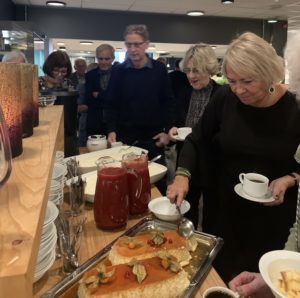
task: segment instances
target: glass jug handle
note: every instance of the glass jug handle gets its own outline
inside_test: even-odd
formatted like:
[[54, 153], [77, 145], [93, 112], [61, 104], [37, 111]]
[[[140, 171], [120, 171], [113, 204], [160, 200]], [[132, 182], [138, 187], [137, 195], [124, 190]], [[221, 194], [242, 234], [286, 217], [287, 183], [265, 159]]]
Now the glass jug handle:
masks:
[[11, 153], [10, 142], [9, 140], [7, 127], [5, 122], [3, 113], [2, 112], [1, 105], [0, 108], [0, 187], [6, 182], [10, 175], [11, 171], [11, 158], [12, 160]]
[[137, 171], [133, 169], [127, 168], [127, 172], [128, 172], [134, 175], [135, 177], [136, 175], [137, 181], [137, 187], [135, 195], [136, 198], [139, 198], [141, 194], [142, 188], [142, 179], [138, 172]]

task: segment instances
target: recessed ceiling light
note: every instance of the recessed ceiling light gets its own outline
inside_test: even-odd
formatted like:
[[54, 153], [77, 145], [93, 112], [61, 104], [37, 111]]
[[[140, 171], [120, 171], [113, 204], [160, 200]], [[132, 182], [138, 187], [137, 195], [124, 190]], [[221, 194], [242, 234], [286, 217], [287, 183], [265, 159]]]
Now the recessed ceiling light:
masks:
[[216, 45], [211, 45], [211, 48], [215, 50], [217, 47]]
[[189, 16], [200, 16], [204, 15], [204, 11], [196, 10], [194, 11], [188, 11], [187, 14]]
[[270, 19], [266, 22], [271, 23], [276, 23], [279, 21], [276, 19]]
[[221, 0], [222, 4], [233, 4], [234, 2], [234, 0], [222, 0], [222, 2]]
[[85, 45], [91, 45], [94, 43], [91, 41], [80, 41], [80, 44]]
[[57, 45], [60, 46], [64, 46], [66, 44], [63, 42], [57, 42]]
[[45, 42], [41, 40], [34, 40], [34, 43], [37, 44], [43, 44]]
[[54, 1], [50, 0], [52, 1], [46, 1], [46, 5], [50, 6], [54, 6], [59, 7], [66, 6], [66, 3], [62, 1]]

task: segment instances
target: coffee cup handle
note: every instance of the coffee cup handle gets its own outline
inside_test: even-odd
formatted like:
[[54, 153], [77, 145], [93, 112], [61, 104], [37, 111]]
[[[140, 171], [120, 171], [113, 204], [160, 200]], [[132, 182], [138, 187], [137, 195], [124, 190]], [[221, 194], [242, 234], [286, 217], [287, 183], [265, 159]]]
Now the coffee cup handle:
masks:
[[244, 182], [244, 178], [245, 174], [243, 173], [242, 172], [239, 176], [239, 179], [242, 185]]

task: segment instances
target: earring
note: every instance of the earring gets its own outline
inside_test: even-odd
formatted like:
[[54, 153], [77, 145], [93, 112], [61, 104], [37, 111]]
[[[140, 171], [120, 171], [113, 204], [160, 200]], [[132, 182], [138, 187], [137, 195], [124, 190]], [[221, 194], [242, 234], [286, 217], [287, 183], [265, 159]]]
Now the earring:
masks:
[[268, 90], [271, 95], [275, 90], [275, 88], [271, 85]]

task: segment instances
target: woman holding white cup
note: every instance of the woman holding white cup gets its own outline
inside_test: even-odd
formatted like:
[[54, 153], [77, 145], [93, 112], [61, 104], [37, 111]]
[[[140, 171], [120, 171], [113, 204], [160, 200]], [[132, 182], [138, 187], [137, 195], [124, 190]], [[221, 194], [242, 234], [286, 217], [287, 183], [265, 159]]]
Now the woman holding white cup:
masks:
[[[289, 228], [292, 224], [296, 207], [297, 189], [295, 181], [298, 177], [299, 166], [293, 157], [300, 142], [300, 109], [294, 95], [287, 91], [287, 87], [280, 83], [284, 77], [284, 67], [282, 58], [277, 55], [273, 47], [266, 41], [251, 32], [243, 34], [230, 44], [224, 57], [222, 69], [229, 82], [229, 86], [221, 87], [207, 105], [202, 118], [185, 141], [179, 160], [179, 166], [184, 169], [175, 179], [173, 184], [169, 186], [167, 194], [170, 200], [180, 205], [189, 188], [189, 181], [196, 169], [201, 173], [199, 179], [207, 179], [216, 186], [206, 194], [206, 199], [215, 203], [215, 211], [208, 215], [216, 221], [213, 230], [204, 232], [214, 233], [224, 238], [225, 243], [214, 265], [224, 280], [228, 281], [236, 274], [243, 270], [257, 271], [258, 260], [265, 252], [283, 247], [287, 237]], [[266, 203], [251, 202], [238, 195], [234, 189], [239, 182], [240, 172], [248, 173], [253, 172], [265, 175], [270, 181], [269, 188], [274, 201]]]

